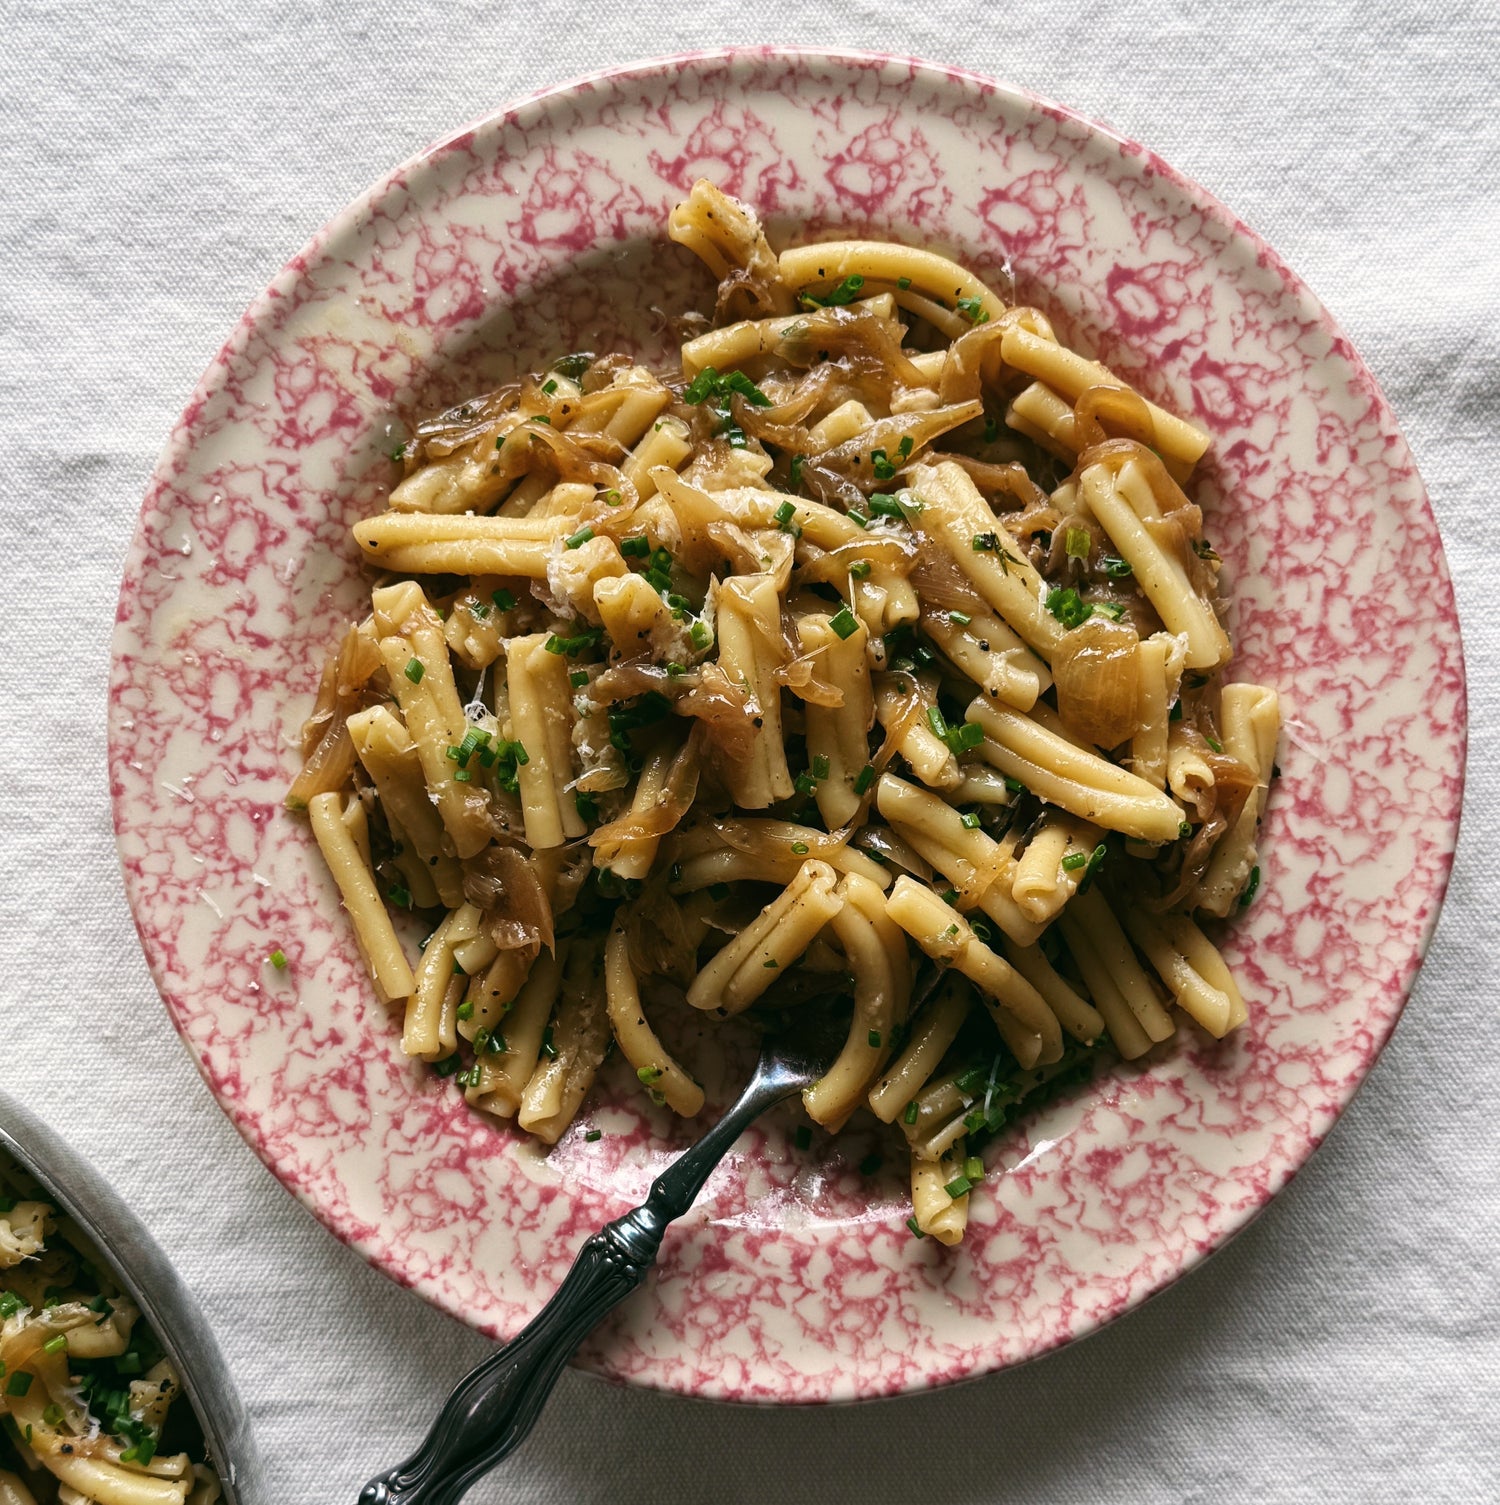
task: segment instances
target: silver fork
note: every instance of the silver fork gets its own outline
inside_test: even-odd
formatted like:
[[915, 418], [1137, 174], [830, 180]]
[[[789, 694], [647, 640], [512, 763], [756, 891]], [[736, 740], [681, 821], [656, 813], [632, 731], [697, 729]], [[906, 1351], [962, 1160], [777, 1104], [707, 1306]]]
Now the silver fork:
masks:
[[531, 1430], [564, 1365], [598, 1323], [642, 1282], [656, 1258], [668, 1225], [688, 1210], [711, 1173], [746, 1127], [764, 1111], [818, 1079], [828, 1068], [837, 1047], [827, 1028], [827, 1010], [809, 1002], [794, 1012], [792, 1028], [767, 1036], [751, 1080], [719, 1122], [657, 1178], [646, 1201], [590, 1237], [582, 1246], [567, 1276], [547, 1304], [518, 1336], [474, 1368], [450, 1394], [423, 1444], [410, 1458], [364, 1485], [359, 1505], [455, 1505], [476, 1480], [516, 1448]]

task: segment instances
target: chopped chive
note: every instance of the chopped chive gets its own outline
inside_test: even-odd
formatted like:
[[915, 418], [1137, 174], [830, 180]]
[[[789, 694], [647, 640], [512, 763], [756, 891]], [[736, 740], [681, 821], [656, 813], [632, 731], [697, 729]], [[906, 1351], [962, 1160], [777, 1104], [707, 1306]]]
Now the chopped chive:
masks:
[[941, 897], [945, 903], [951, 906], [956, 906], [959, 896], [957, 889], [951, 887], [942, 893]]
[[797, 855], [805, 855], [809, 852], [809, 847], [807, 843], [802, 841], [795, 841], [791, 847], [791, 851]]
[[1222, 744], [1214, 737], [1205, 733], [1205, 740], [1212, 751], [1217, 754], [1222, 754], [1223, 750]]
[[829, 625], [841, 640], [846, 640], [858, 630], [859, 622], [847, 606], [842, 606], [839, 610], [830, 620]]
[[425, 670], [424, 665], [418, 657], [412, 657], [406, 665], [405, 674], [409, 681], [414, 684], [421, 683]]
[[945, 1185], [945, 1189], [951, 1198], [955, 1200], [967, 1194], [972, 1188], [972, 1183], [965, 1175], [959, 1175]]
[[862, 275], [855, 273], [848, 276], [826, 295], [821, 297], [805, 292], [800, 295], [799, 301], [806, 307], [843, 306], [853, 302], [865, 283]]
[[874, 476], [880, 480], [890, 480], [897, 474], [897, 466], [888, 459], [887, 452], [883, 449], [876, 449], [871, 452], [871, 463]]
[[402, 884], [392, 884], [387, 891], [387, 897], [390, 903], [399, 908], [410, 909], [412, 905], [412, 897], [409, 890]]
[[1092, 615], [1093, 607], [1083, 600], [1076, 589], [1069, 587], [1062, 589], [1053, 589], [1049, 591], [1044, 604], [1057, 620], [1070, 630], [1079, 626]]
[[550, 379], [541, 385], [541, 391], [547, 395], [551, 395], [557, 392], [558, 388], [558, 382], [554, 379]]
[[855, 793], [861, 795], [868, 791], [875, 779], [875, 770], [873, 764], [867, 764], [856, 777], [852, 786]]
[[1091, 550], [1092, 542], [1091, 536], [1087, 529], [1069, 526], [1065, 533], [1065, 553], [1071, 558], [1087, 559]]
[[735, 371], [722, 376], [713, 366], [706, 366], [683, 391], [683, 400], [690, 405], [701, 405], [711, 398], [715, 400], [715, 406], [727, 409], [731, 394], [742, 395], [755, 406], [770, 407], [771, 401], [743, 372]]
[[977, 1183], [984, 1178], [984, 1169], [982, 1161], [979, 1156], [969, 1156], [965, 1159], [963, 1175], [972, 1183]]
[[1241, 908], [1248, 906], [1255, 896], [1261, 881], [1261, 867], [1257, 865], [1252, 868], [1247, 885], [1238, 902]]
[[981, 822], [980, 816], [974, 812], [969, 812], [961, 815], [961, 823], [964, 828], [972, 830], [980, 828]]
[[528, 421], [539, 423], [551, 426], [551, 418], [547, 415], [530, 415]]
[[461, 768], [454, 771], [453, 776], [454, 782], [466, 783], [471, 782], [473, 777], [472, 771], [466, 768]]
[[962, 611], [953, 610], [949, 614], [950, 621], [960, 626], [968, 626], [972, 623], [972, 618], [970, 614]]
[[432, 1069], [438, 1076], [446, 1078], [453, 1075], [459, 1068], [461, 1064], [461, 1057], [456, 1052], [432, 1064]]
[[999, 425], [998, 420], [992, 415], [986, 414], [984, 422], [983, 439], [986, 444], [993, 444], [998, 437]]
[[50, 1403], [43, 1409], [42, 1418], [45, 1425], [56, 1428], [61, 1424], [64, 1418], [64, 1413], [61, 1405], [55, 1403]]
[[65, 1350], [68, 1342], [66, 1334], [59, 1334], [46, 1341], [43, 1345], [43, 1352], [49, 1355], [56, 1354]]
[[636, 1075], [639, 1081], [648, 1085], [658, 1081], [663, 1074], [662, 1068], [644, 1066], [637, 1069]]
[[811, 771], [814, 778], [821, 781], [827, 779], [830, 775], [830, 760], [828, 756], [823, 754], [818, 754], [811, 759]]
[[567, 636], [556, 634], [550, 634], [544, 645], [546, 651], [556, 655], [576, 656], [580, 652], [597, 645], [601, 636], [601, 629], [593, 628], [586, 628], [579, 633]]
[[897, 279], [897, 288], [903, 291], [909, 290], [913, 282], [909, 276], [903, 276]]
[[26, 1307], [26, 1302], [14, 1292], [8, 1290], [0, 1293], [0, 1319], [7, 1319]]
[[598, 819], [599, 811], [597, 800], [592, 795], [582, 792], [575, 792], [575, 807], [580, 818], [587, 822], [592, 822]]
[[1064, 871], [1075, 871], [1086, 866], [1089, 859], [1088, 854], [1081, 852], [1070, 852], [1061, 859], [1061, 866]]
[[692, 625], [689, 632], [690, 641], [693, 647], [700, 651], [707, 648], [712, 642], [712, 634], [706, 623], [698, 619]]
[[570, 550], [576, 550], [594, 538], [595, 534], [591, 526], [586, 526], [565, 540], [565, 547]]
[[589, 676], [586, 671], [580, 670], [571, 672], [569, 676], [569, 681], [572, 688], [581, 688], [587, 685], [589, 681]]
[[996, 552], [999, 548], [998, 536], [993, 530], [973, 535], [971, 542], [971, 551], [976, 552]]
[[803, 1124], [794, 1131], [794, 1144], [798, 1150], [805, 1151], [810, 1148], [812, 1140], [811, 1130]]
[[978, 919], [970, 921], [971, 928], [978, 939], [987, 944], [993, 939], [993, 934], [988, 924]]
[[1089, 854], [1085, 876], [1090, 876], [1099, 870], [1102, 866], [1108, 854], [1107, 844], [1099, 843]]
[[774, 958], [766, 960], [763, 964], [763, 969], [770, 970], [774, 970], [779, 969], [779, 962]]
[[1125, 609], [1122, 604], [1111, 601], [1101, 601], [1093, 603], [1093, 610], [1114, 621], [1121, 621], [1125, 615]]
[[814, 794], [816, 790], [817, 780], [811, 772], [805, 772], [798, 775], [794, 781], [794, 788], [797, 793], [805, 796]]
[[598, 1142], [602, 1137], [602, 1131], [596, 1128], [588, 1131], [585, 1135], [585, 1141], [588, 1143]]
[[846, 514], [848, 518], [861, 528], [868, 528], [870, 521], [870, 517], [859, 509], [851, 508]]
[[1026, 787], [1022, 781], [1013, 778], [1009, 776], [1004, 776], [1004, 783], [1008, 792], [1018, 795], [1026, 792]]
[[269, 953], [268, 960], [270, 965], [278, 971], [287, 969], [288, 961], [283, 950], [278, 947]]
[[868, 561], [860, 560], [850, 565], [850, 576], [856, 580], [865, 580], [871, 575], [871, 566]]
[[24, 1397], [30, 1389], [34, 1376], [28, 1371], [20, 1370], [9, 1377], [6, 1386], [6, 1395], [13, 1397]]
[[786, 501], [779, 505], [775, 510], [773, 517], [778, 526], [784, 529], [795, 518], [796, 508], [792, 502]]
[[911, 1126], [917, 1123], [919, 1115], [919, 1103], [915, 1098], [907, 1103], [903, 1116], [903, 1121], [906, 1125]]
[[868, 1031], [867, 1039], [869, 1046], [873, 1048], [879, 1048], [882, 1042], [882, 1036], [880, 1031], [872, 1029]]
[[988, 321], [990, 315], [983, 307], [982, 299], [977, 297], [970, 298], [960, 298], [956, 300], [957, 310], [967, 317], [972, 324], [979, 325]]
[[915, 1239], [923, 1239], [927, 1236], [924, 1230], [920, 1226], [914, 1214], [906, 1220], [906, 1225]]
[[1122, 558], [1111, 556], [1105, 556], [1100, 560], [1101, 567], [1108, 578], [1119, 579], [1130, 577], [1133, 573], [1133, 568], [1131, 564]]
[[649, 557], [651, 550], [650, 542], [647, 536], [643, 534], [625, 538], [620, 542], [619, 547], [621, 554], [627, 557]]
[[470, 1000], [465, 1000], [457, 1006], [456, 1017], [463, 1022], [472, 1018], [475, 1010], [475, 1004]]
[[516, 604], [516, 599], [512, 592], [507, 589], [496, 589], [492, 594], [492, 600], [496, 608], [502, 612], [512, 610]]

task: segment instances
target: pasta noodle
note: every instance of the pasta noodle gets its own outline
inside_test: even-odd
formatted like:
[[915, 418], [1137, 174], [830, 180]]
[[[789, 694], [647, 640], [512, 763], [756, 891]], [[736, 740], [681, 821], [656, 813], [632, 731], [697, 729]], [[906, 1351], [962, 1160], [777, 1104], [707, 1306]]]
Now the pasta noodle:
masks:
[[[133, 1301], [116, 1282], [104, 1258], [10, 1156], [0, 1157], [0, 1422], [0, 1505], [91, 1505], [214, 1505], [222, 1491], [214, 1470], [187, 1451], [160, 1452], [168, 1415], [182, 1387], [174, 1366]], [[174, 1412], [172, 1434], [201, 1454], [202, 1440], [191, 1441], [196, 1428], [180, 1429]]]
[[[972, 271], [936, 251], [860, 239], [773, 250], [752, 209], [701, 181], [672, 212], [667, 229], [721, 280], [714, 315], [680, 346], [680, 370], [651, 371], [624, 355], [571, 354], [418, 425], [385, 512], [355, 524], [354, 539], [377, 576], [367, 618], [348, 627], [322, 679], [288, 806], [307, 812], [381, 999], [404, 1002], [403, 1052], [458, 1082], [472, 1106], [555, 1144], [601, 1073], [686, 1118], [702, 1111], [705, 1092], [648, 1016], [670, 992], [710, 1020], [797, 1007], [841, 1010], [844, 1048], [803, 1097], [806, 1113], [832, 1131], [864, 1108], [901, 1131], [912, 1156], [913, 1234], [958, 1241], [989, 1142], [1036, 1096], [1087, 1076], [1108, 1053], [1133, 1059], [1172, 1036], [1181, 1017], [1217, 1036], [1245, 1021], [1246, 1003], [1194, 912], [1223, 917], [1252, 897], [1280, 715], [1274, 690], [1217, 682], [1231, 651], [1220, 613], [1219, 564], [1186, 491], [1208, 438], [1060, 340], [1040, 310], [1011, 306]], [[413, 965], [390, 911], [418, 913], [430, 934]]]

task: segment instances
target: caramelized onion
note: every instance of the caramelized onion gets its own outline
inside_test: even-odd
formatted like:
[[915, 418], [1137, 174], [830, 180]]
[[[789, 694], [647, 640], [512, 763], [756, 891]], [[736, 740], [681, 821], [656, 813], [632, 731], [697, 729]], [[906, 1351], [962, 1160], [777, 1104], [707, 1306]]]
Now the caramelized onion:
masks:
[[984, 461], [963, 454], [944, 451], [931, 454], [930, 462], [935, 464], [947, 461], [957, 464], [969, 474], [981, 491], [1012, 499], [1024, 509], [1051, 508], [1050, 498], [1031, 478], [1023, 465], [1018, 462], [999, 464]]
[[623, 920], [632, 963], [640, 977], [656, 976], [668, 978], [684, 987], [690, 983], [697, 970], [697, 952], [707, 928], [704, 905], [697, 895], [681, 903], [669, 892], [665, 876], [658, 874], [627, 909]]
[[303, 809], [316, 794], [338, 790], [346, 783], [355, 766], [355, 750], [346, 725], [348, 717], [383, 698], [369, 688], [372, 679], [384, 666], [373, 632], [362, 632], [357, 624], [349, 626], [337, 654], [325, 667], [314, 708], [302, 727], [303, 767], [288, 791], [285, 804], [291, 809]]
[[990, 608], [958, 566], [946, 548], [927, 538], [924, 532], [923, 539], [928, 546], [921, 548], [910, 576], [923, 604], [946, 610], [958, 609], [972, 614], [989, 612]]
[[1107, 436], [1100, 420], [1106, 420], [1132, 438], [1146, 445], [1154, 437], [1155, 427], [1146, 401], [1132, 390], [1106, 383], [1089, 386], [1079, 396], [1074, 405], [1075, 430], [1079, 449], [1086, 449], [1106, 442]]
[[463, 883], [465, 898], [483, 911], [483, 928], [500, 950], [507, 951], [545, 945], [550, 951], [554, 944], [553, 910], [534, 862], [516, 846], [495, 843], [476, 856], [465, 861]]
[[878, 395], [887, 400], [898, 387], [919, 388], [927, 385], [925, 378], [901, 347], [899, 326], [868, 308], [831, 306], [814, 309], [782, 332], [777, 352], [791, 364], [809, 367], [838, 356], [851, 374], [875, 383]]
[[993, 353], [998, 359], [998, 345], [1008, 326], [1007, 321], [999, 320], [978, 325], [962, 335], [950, 345], [944, 360], [939, 382], [939, 399], [944, 403], [965, 402], [980, 398], [985, 366], [995, 367], [999, 361], [986, 359]]
[[706, 733], [700, 723], [693, 728], [674, 758], [660, 792], [651, 806], [641, 812], [629, 807], [616, 819], [598, 827], [589, 835], [588, 842], [595, 850], [627, 841], [662, 837], [674, 830], [691, 807], [697, 794], [701, 763], [701, 747]]
[[1184, 852], [1176, 881], [1172, 888], [1152, 903], [1151, 907], [1161, 913], [1174, 908], [1196, 890], [1208, 869], [1214, 848], [1219, 838], [1228, 828], [1228, 821], [1222, 813], [1215, 811], [1199, 826]]
[[755, 730], [753, 722], [757, 709], [753, 698], [745, 687], [737, 683], [716, 663], [708, 663], [699, 670], [696, 682], [676, 701], [676, 714], [697, 718], [703, 725], [707, 739], [721, 754], [732, 759], [742, 759], [748, 756], [754, 744]]
[[1096, 615], [1064, 634], [1052, 662], [1059, 714], [1072, 732], [1094, 745], [1111, 749], [1128, 739], [1136, 731], [1139, 690], [1139, 639], [1133, 626]]
[[[875, 476], [872, 451], [883, 450], [893, 465], [911, 463], [936, 438], [982, 415], [982, 405], [975, 401], [877, 419], [853, 438], [813, 456], [803, 469], [804, 478], [812, 467], [846, 478], [866, 493], [890, 487], [892, 478]], [[902, 454], [903, 443], [906, 447], [904, 459], [898, 459]]]

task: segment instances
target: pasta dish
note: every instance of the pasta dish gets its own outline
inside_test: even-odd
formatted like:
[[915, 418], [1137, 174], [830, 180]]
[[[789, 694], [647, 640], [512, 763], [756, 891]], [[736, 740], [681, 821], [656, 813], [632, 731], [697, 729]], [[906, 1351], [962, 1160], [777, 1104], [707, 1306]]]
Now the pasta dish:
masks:
[[[679, 318], [681, 370], [654, 372], [622, 354], [577, 353], [423, 422], [401, 450], [388, 510], [353, 528], [374, 580], [369, 614], [345, 632], [324, 673], [287, 804], [307, 813], [380, 997], [404, 1010], [403, 1050], [456, 1082], [473, 1106], [555, 1144], [616, 1047], [653, 1103], [692, 1117], [705, 1095], [653, 1022], [668, 997], [716, 1020], [766, 1008], [837, 1008], [849, 1017], [843, 1051], [803, 1098], [810, 1119], [833, 1132], [863, 1108], [903, 1135], [911, 1151], [912, 1233], [956, 1243], [985, 1168], [983, 1149], [1034, 1096], [1172, 1037], [1180, 1015], [1217, 1038], [1247, 1018], [1238, 986], [1200, 923], [1249, 904], [1280, 719], [1275, 691], [1224, 678], [1231, 651], [1218, 593], [1220, 563], [1187, 492], [1208, 438], [1061, 342], [1040, 310], [1008, 304], [967, 269], [932, 251], [860, 239], [773, 251], [753, 211], [700, 180], [667, 226], [719, 279], [714, 312]], [[429, 931], [417, 955], [405, 950], [393, 916], [414, 910]]]
[[218, 1477], [202, 1461], [202, 1440], [187, 1406], [172, 1408], [180, 1387], [177, 1373], [135, 1305], [79, 1228], [55, 1208], [10, 1157], [0, 1155], [0, 1466], [0, 1505], [213, 1505], [222, 1498]]

